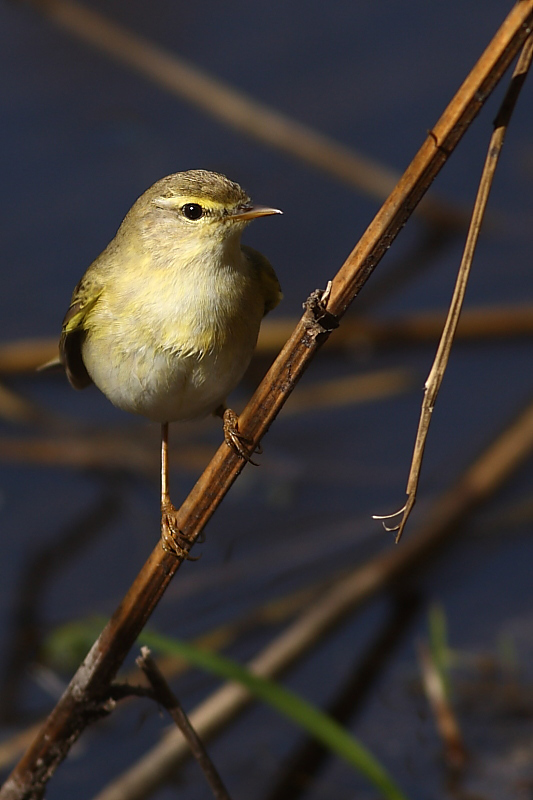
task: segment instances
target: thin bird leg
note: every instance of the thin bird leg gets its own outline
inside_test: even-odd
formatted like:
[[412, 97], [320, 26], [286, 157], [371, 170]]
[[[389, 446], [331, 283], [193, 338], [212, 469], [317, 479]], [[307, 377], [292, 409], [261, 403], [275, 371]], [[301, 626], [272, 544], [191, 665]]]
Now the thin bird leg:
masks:
[[[238, 417], [234, 411], [226, 407], [225, 404], [222, 404], [214, 410], [213, 415], [220, 417], [223, 421], [223, 431], [226, 444], [230, 447], [240, 456], [246, 461], [255, 466], [259, 465], [252, 460], [249, 450], [252, 444], [251, 441], [241, 434], [238, 429]], [[253, 450], [252, 454], [262, 454], [262, 447], [259, 445]]]
[[189, 557], [189, 551], [191, 544], [183, 535], [177, 526], [176, 521], [176, 510], [170, 500], [168, 476], [168, 435], [169, 427], [168, 423], [163, 423], [161, 427], [161, 541], [163, 549], [168, 552], [172, 553], [181, 559], [196, 560]]
[[161, 511], [168, 510], [171, 505], [170, 501], [168, 483], [168, 433], [169, 427], [168, 423], [163, 423], [161, 426]]

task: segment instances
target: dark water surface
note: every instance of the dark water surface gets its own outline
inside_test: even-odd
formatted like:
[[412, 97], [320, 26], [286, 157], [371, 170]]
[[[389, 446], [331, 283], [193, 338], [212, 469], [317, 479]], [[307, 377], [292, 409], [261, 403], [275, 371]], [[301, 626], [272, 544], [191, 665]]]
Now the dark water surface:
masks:
[[[27, 6], [0, 2], [0, 231], [2, 247], [0, 282], [0, 342], [57, 334], [74, 285], [114, 233], [132, 202], [155, 180], [174, 171], [198, 167], [219, 170], [243, 185], [258, 202], [282, 207], [285, 216], [253, 224], [244, 239], [270, 256], [286, 293], [278, 316], [297, 316], [309, 291], [327, 284], [376, 212], [377, 203], [322, 173], [236, 133], [68, 35]], [[261, 101], [401, 172], [508, 12], [509, 3], [343, 2], [183, 2], [99, 1], [90, 5]], [[402, 504], [424, 381], [436, 346], [364, 346], [340, 357], [322, 353], [303, 380], [307, 383], [402, 366], [415, 377], [411, 391], [376, 402], [279, 417], [265, 441], [261, 470], [246, 470], [208, 527], [201, 560], [184, 566], [152, 620], [153, 627], [175, 636], [192, 637], [262, 604], [393, 544], [369, 517]], [[153, 463], [119, 476], [6, 461], [0, 463], [0, 640], [6, 664], [13, 649], [13, 616], [29, 561], [36, 560], [31, 586], [43, 578], [38, 567], [41, 552], [72, 532], [104, 501], [112, 508], [93, 538], [82, 532], [77, 555], [64, 561], [56, 556], [38, 599], [38, 632], [78, 617], [111, 613], [157, 540], [157, 428], [113, 409], [95, 389], [75, 394], [59, 376], [30, 376], [8, 384], [55, 414], [68, 416], [75, 431], [118, 430], [154, 449]], [[427, 634], [426, 602], [440, 602], [446, 611], [451, 645], [468, 654], [490, 653], [497, 662], [502, 641], [512, 642], [526, 694], [533, 679], [531, 463], [473, 519], [447, 554], [421, 576], [422, 608], [393, 660], [381, 675], [351, 728], [384, 763], [410, 798], [446, 798], [438, 738], [426, 702], [417, 689], [416, 639]], [[526, 339], [456, 345], [434, 416], [417, 508], [406, 537], [436, 497], [532, 397], [531, 342]], [[516, 109], [491, 197], [492, 218], [480, 240], [466, 305], [532, 303], [533, 158], [530, 78]], [[522, 800], [533, 784], [530, 717], [513, 715], [494, 690], [488, 704], [478, 667], [468, 667], [457, 685], [465, 739], [475, 758], [465, 786], [487, 800]], [[153, 708], [131, 704], [126, 711], [87, 733], [50, 784], [48, 798], [89, 798], [157, 741], [164, 721]], [[262, 797], [298, 736], [293, 726], [262, 706], [251, 711], [211, 748], [234, 798]], [[289, 686], [317, 703], [326, 703], [388, 615], [388, 602], [380, 599], [341, 628], [286, 679]], [[450, 297], [465, 237], [457, 237], [410, 280], [374, 301], [368, 313], [380, 317], [444, 308]], [[499, 87], [436, 182], [434, 191], [462, 208], [471, 206], [503, 85]], [[373, 798], [377, 794], [345, 765], [334, 759], [307, 793], [306, 798]], [[56, 679], [26, 666], [16, 710], [26, 720], [50, 710]], [[424, 233], [421, 223], [413, 219], [380, 266], [368, 289], [410, 253]], [[210, 421], [200, 428], [175, 427], [173, 447], [197, 441], [214, 450], [220, 440], [219, 426]], [[217, 682], [194, 671], [177, 688], [187, 709], [201, 701]], [[191, 764], [179, 784], [159, 791], [157, 798], [209, 796]], [[251, 632], [230, 653], [245, 661], [270, 640], [271, 629]], [[184, 496], [199, 472], [196, 465], [172, 473], [173, 497]], [[0, 438], [31, 435], [35, 430], [0, 421]], [[235, 396], [237, 405], [251, 390], [248, 384]]]

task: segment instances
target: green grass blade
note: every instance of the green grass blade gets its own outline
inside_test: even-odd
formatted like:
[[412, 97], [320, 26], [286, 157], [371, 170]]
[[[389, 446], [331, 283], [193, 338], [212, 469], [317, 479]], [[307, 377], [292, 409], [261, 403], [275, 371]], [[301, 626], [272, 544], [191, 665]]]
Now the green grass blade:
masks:
[[430, 649], [434, 664], [440, 676], [443, 686], [446, 698], [449, 702], [451, 698], [450, 653], [448, 642], [447, 621], [444, 609], [441, 604], [435, 603], [430, 607], [428, 616], [429, 628], [429, 637]]
[[164, 654], [179, 656], [191, 663], [226, 680], [235, 681], [246, 687], [252, 694], [275, 708], [347, 762], [368, 779], [382, 794], [386, 800], [406, 800], [406, 797], [396, 785], [387, 772], [368, 750], [345, 729], [332, 718], [294, 693], [286, 689], [273, 681], [253, 674], [246, 668], [234, 661], [215, 653], [203, 650], [191, 644], [145, 630], [139, 638], [142, 643]]

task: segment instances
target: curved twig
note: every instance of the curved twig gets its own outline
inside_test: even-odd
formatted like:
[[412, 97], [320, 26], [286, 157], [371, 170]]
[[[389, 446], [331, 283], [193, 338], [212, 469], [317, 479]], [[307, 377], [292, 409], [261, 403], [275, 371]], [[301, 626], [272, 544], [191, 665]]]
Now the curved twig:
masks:
[[433, 411], [447, 365], [458, 324], [477, 243], [479, 237], [488, 199], [505, 136], [517, 99], [530, 67], [533, 56], [533, 35], [526, 42], [512, 76], [510, 85], [506, 93], [494, 122], [494, 130], [489, 143], [488, 150], [473, 210], [464, 250], [451, 303], [434, 362], [425, 385], [425, 390], [406, 492], [408, 499], [405, 505], [397, 512], [384, 516], [374, 515], [374, 519], [386, 520], [401, 517], [397, 525], [389, 526], [382, 522], [386, 531], [398, 531], [394, 541], [399, 542], [410, 514], [415, 504], [425, 446]]

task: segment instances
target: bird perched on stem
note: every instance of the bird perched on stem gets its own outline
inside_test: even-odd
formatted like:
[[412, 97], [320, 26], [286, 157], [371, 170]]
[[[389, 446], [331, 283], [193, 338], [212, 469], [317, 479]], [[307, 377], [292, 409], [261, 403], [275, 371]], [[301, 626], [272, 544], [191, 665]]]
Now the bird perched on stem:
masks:
[[60, 341], [60, 358], [71, 384], [79, 390], [93, 382], [118, 407], [162, 424], [161, 477], [162, 546], [180, 556], [184, 553], [168, 492], [168, 422], [216, 414], [223, 417], [225, 439], [243, 458], [250, 460], [248, 443], [238, 432], [236, 415], [225, 407], [226, 396], [235, 388], [247, 368], [255, 346], [262, 317], [277, 305], [282, 297], [279, 282], [271, 265], [261, 253], [241, 244], [241, 234], [248, 223], [258, 217], [282, 213], [277, 209], [254, 205], [240, 186], [219, 174], [202, 170], [192, 170], [171, 175], [158, 181], [137, 200], [124, 219], [114, 239], [88, 269], [74, 291], [63, 325]]

